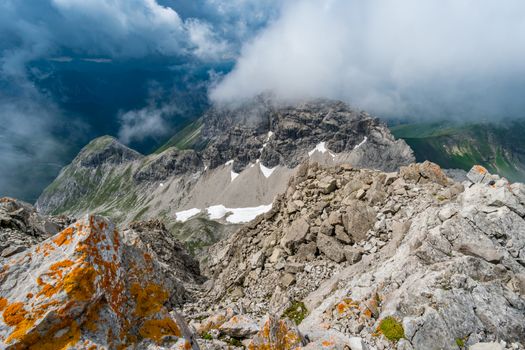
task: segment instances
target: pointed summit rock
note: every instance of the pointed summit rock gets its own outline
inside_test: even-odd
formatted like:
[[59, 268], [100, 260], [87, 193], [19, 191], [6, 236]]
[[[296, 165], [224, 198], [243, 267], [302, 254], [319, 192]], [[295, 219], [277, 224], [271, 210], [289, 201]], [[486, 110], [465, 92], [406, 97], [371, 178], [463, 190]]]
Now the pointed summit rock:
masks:
[[167, 306], [175, 281], [169, 279], [163, 274], [158, 262], [144, 249], [145, 245], [137, 235], [121, 235], [107, 219], [95, 216], [86, 216], [56, 235], [9, 259], [4, 261], [0, 274], [0, 343], [3, 349], [62, 349], [71, 348], [94, 349], [108, 349], [145, 348], [150, 344], [178, 344], [190, 349], [191, 336], [181, 317], [174, 312], [169, 312]]

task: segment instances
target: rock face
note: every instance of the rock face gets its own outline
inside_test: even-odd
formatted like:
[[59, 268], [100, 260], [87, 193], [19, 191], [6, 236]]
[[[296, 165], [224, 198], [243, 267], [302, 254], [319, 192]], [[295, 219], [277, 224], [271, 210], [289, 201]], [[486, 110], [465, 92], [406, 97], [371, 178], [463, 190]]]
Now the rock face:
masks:
[[125, 348], [192, 349], [192, 335], [182, 319], [174, 310], [173, 300], [183, 298], [186, 293], [181, 280], [167, 273], [157, 258], [160, 254], [153, 255], [147, 244], [141, 240], [141, 233], [129, 228], [123, 235], [108, 221], [100, 217], [87, 216], [57, 234], [2, 262], [0, 277], [0, 342], [5, 349], [121, 349]]
[[[263, 321], [268, 313], [279, 319], [291, 319], [299, 323], [298, 337], [309, 342], [304, 348], [351, 349], [457, 349], [496, 341], [501, 348], [525, 349], [525, 187], [486, 173], [462, 184], [452, 181], [434, 164], [426, 162], [401, 168], [399, 174], [353, 168], [347, 165], [325, 168], [315, 164], [308, 165], [292, 179], [286, 193], [276, 199], [272, 210], [242, 228], [228, 239], [213, 246], [209, 258], [202, 267], [210, 279], [205, 298], [200, 301], [198, 314], [202, 316], [203, 304], [210, 303], [209, 316], [226, 309]], [[334, 191], [325, 191], [326, 177], [335, 179]], [[264, 343], [259, 337], [245, 343], [256, 349]], [[198, 305], [185, 304], [186, 313], [192, 318]], [[284, 348], [299, 349], [300, 344]]]
[[[351, 162], [355, 167], [367, 167], [391, 171], [414, 161], [412, 150], [402, 141], [396, 141], [383, 123], [363, 112], [355, 111], [343, 103], [335, 101], [318, 100], [290, 105], [279, 105], [274, 102], [260, 98], [239, 106], [218, 106], [211, 109], [196, 123], [200, 126], [191, 132], [180, 136], [191, 149], [167, 148], [157, 154], [144, 156], [126, 147], [111, 137], [103, 137], [95, 140], [85, 147], [69, 166], [65, 167], [55, 181], [42, 193], [36, 205], [40, 212], [52, 214], [66, 214], [76, 217], [90, 213], [101, 213], [112, 218], [119, 223], [128, 223], [134, 220], [162, 217], [171, 231], [180, 238], [193, 239], [193, 235], [184, 232], [191, 228], [184, 221], [192, 217], [211, 218], [227, 223], [251, 221], [263, 206], [271, 204], [276, 195], [285, 191], [290, 176], [297, 171], [298, 165], [307, 160], [313, 160], [327, 165]], [[228, 221], [227, 208], [238, 208], [252, 214], [240, 214], [240, 221]], [[327, 178], [320, 185], [325, 192], [333, 191], [335, 183]], [[212, 236], [198, 243], [191, 241], [194, 248], [218, 237]], [[218, 206], [225, 209], [218, 216], [208, 213]]]
[[11, 198], [0, 198], [0, 256], [5, 258], [25, 250], [29, 247], [55, 234], [72, 221], [66, 217], [48, 217], [38, 214], [31, 205]]

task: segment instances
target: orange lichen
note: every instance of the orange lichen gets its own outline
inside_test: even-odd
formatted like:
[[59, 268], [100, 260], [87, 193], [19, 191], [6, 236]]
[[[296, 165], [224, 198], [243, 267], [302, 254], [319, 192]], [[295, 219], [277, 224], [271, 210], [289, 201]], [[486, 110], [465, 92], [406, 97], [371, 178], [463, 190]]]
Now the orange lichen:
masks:
[[152, 339], [157, 342], [161, 341], [163, 337], [168, 336], [174, 336], [181, 337], [181, 332], [178, 326], [175, 321], [168, 317], [158, 320], [146, 320], [140, 329], [139, 334], [144, 338]]
[[80, 329], [76, 321], [72, 321], [67, 325], [61, 328], [54, 331], [48, 333], [44, 336], [38, 336], [32, 339], [30, 343], [24, 342], [31, 345], [26, 348], [32, 350], [65, 350], [78, 343], [81, 334]]
[[75, 231], [73, 227], [68, 227], [59, 233], [53, 238], [53, 242], [59, 246], [61, 246], [64, 244], [68, 244], [71, 242], [73, 235]]
[[97, 322], [100, 316], [99, 315], [102, 304], [102, 302], [97, 302], [94, 306], [90, 308], [86, 315], [86, 319], [84, 325], [84, 326], [87, 330], [92, 332], [96, 332], [98, 328], [98, 326]]
[[4, 322], [8, 325], [11, 326], [15, 326], [24, 320], [27, 313], [27, 312], [24, 308], [24, 304], [21, 302], [16, 302], [6, 307], [3, 313]]
[[257, 335], [258, 339], [257, 342], [252, 341], [247, 348], [250, 350], [272, 350], [276, 349], [283, 350], [287, 350], [296, 349], [301, 343], [301, 337], [297, 332], [289, 328], [284, 320], [275, 320], [269, 319], [264, 325]]
[[485, 174], [489, 171], [486, 168], [480, 165], [474, 165], [472, 169], [478, 173], [481, 174]]
[[51, 265], [49, 275], [56, 275], [60, 278], [64, 277], [63, 276], [63, 269], [70, 267], [74, 264], [74, 262], [70, 260], [63, 260]]
[[8, 300], [6, 298], [2, 297], [0, 297], [0, 311], [2, 311], [6, 306], [8, 304]]
[[24, 336], [27, 332], [34, 324], [34, 320], [26, 318], [27, 312], [24, 308], [24, 304], [21, 302], [17, 302], [7, 306], [2, 314], [4, 321], [7, 325], [15, 328], [6, 340], [7, 343], [11, 342], [14, 339], [18, 339]]
[[321, 342], [322, 346], [327, 347], [334, 346], [335, 344], [335, 342], [330, 340], [325, 340]]
[[149, 316], [159, 311], [168, 297], [168, 294], [166, 290], [160, 286], [152, 283], [147, 284], [144, 288], [138, 283], [134, 283], [131, 287], [130, 291], [136, 302], [135, 315], [141, 317]]
[[72, 300], [81, 301], [86, 301], [92, 298], [95, 288], [94, 284], [97, 273], [92, 266], [81, 266], [74, 269], [65, 276], [63, 283], [64, 289], [68, 295]]

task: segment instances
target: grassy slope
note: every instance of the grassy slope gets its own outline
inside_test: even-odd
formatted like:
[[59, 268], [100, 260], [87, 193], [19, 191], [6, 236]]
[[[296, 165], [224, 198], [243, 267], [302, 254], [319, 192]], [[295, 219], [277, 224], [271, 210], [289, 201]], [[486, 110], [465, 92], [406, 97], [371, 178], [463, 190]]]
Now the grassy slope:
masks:
[[155, 151], [156, 155], [162, 152], [171, 147], [175, 147], [182, 150], [192, 148], [192, 147], [198, 139], [199, 134], [202, 129], [203, 125], [202, 119], [199, 119], [189, 124], [180, 131], [175, 134], [172, 138], [157, 150]]
[[417, 161], [430, 160], [435, 162], [446, 168], [457, 168], [468, 170], [475, 164], [480, 164], [488, 168], [492, 172], [497, 173], [508, 178], [513, 181], [525, 181], [525, 121], [511, 121], [503, 123], [464, 123], [464, 124], [445, 122], [409, 124], [398, 125], [391, 128], [394, 135], [399, 138], [403, 138], [414, 150]]

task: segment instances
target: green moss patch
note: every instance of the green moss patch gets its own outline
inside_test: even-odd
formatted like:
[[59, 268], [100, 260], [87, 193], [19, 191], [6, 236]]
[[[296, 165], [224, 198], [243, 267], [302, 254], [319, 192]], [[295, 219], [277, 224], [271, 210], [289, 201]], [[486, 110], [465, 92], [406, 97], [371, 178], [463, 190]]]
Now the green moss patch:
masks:
[[384, 336], [391, 341], [395, 341], [396, 342], [405, 337], [404, 330], [402, 324], [393, 317], [389, 316], [380, 321], [379, 329]]
[[299, 325], [304, 319], [307, 316], [308, 312], [306, 307], [304, 303], [302, 302], [297, 301], [293, 301], [290, 307], [288, 307], [284, 312], [282, 316], [291, 320], [297, 325]]

